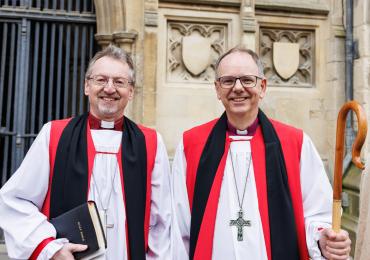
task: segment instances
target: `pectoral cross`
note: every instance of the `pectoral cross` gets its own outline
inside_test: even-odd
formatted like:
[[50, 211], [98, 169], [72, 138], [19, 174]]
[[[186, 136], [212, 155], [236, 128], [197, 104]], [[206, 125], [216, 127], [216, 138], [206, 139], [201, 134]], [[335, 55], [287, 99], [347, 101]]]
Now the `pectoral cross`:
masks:
[[251, 226], [250, 220], [247, 220], [243, 219], [243, 211], [240, 209], [238, 213], [238, 218], [235, 220], [230, 220], [230, 226], [236, 226], [238, 228], [237, 239], [239, 241], [243, 241], [243, 227], [246, 226]]

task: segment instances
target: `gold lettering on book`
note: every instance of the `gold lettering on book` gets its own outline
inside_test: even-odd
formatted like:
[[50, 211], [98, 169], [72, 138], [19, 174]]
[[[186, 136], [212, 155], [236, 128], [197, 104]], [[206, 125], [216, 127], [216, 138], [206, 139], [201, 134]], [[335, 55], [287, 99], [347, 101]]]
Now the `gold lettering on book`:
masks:
[[82, 226], [80, 222], [78, 221], [77, 223], [81, 238], [82, 242], [86, 241], [85, 240], [85, 238], [83, 232]]

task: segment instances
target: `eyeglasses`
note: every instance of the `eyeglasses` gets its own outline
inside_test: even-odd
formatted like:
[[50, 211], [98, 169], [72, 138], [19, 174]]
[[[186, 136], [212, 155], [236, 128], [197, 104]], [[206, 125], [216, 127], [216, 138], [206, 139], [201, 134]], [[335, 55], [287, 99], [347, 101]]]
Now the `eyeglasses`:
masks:
[[253, 75], [242, 75], [244, 76], [237, 77], [231, 76], [227, 76], [219, 77], [217, 80], [220, 84], [222, 88], [226, 89], [230, 89], [234, 87], [236, 83], [237, 80], [239, 80], [241, 84], [244, 88], [252, 88], [256, 86], [257, 82], [258, 79], [262, 79], [263, 78]]
[[107, 76], [101, 75], [95, 75], [93, 76], [87, 78], [87, 79], [92, 81], [94, 85], [101, 86], [99, 87], [104, 87], [108, 86], [110, 79], [112, 79], [113, 85], [116, 89], [128, 88], [128, 84], [132, 84], [132, 81], [129, 81], [128, 79], [121, 77], [116, 77], [112, 78]]

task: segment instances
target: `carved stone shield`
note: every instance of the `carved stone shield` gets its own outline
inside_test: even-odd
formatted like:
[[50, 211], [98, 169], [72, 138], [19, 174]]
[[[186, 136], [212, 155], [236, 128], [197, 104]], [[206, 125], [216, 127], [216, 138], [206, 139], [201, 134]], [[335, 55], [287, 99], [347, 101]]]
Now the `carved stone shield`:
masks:
[[295, 74], [298, 68], [299, 64], [299, 43], [273, 42], [273, 63], [276, 70], [279, 75], [284, 79], [288, 79]]
[[211, 55], [211, 47], [210, 40], [199, 35], [189, 35], [191, 36], [186, 36], [182, 38], [182, 56], [183, 62], [186, 68], [192, 75], [196, 76], [200, 74], [210, 65]]

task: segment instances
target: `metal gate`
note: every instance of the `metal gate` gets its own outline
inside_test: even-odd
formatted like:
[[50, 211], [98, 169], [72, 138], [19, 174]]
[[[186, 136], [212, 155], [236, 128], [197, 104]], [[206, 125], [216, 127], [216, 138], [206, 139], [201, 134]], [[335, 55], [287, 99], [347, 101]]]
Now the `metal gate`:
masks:
[[84, 75], [88, 61], [98, 49], [93, 37], [96, 31], [96, 21], [93, 0], [0, 0], [0, 186], [3, 185], [20, 164], [24, 156], [44, 123], [50, 120], [73, 116], [87, 110], [87, 101], [83, 93]]

